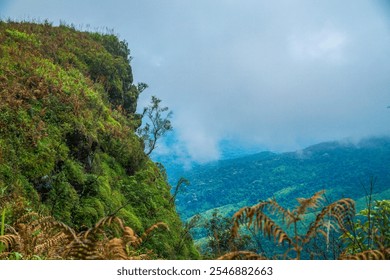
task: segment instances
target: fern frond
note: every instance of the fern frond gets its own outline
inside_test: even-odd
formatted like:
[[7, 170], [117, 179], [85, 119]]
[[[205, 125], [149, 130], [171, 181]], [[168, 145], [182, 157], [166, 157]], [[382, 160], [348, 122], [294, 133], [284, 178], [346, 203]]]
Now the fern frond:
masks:
[[54, 217], [50, 216], [44, 216], [29, 223], [30, 230], [35, 231], [41, 231], [44, 235], [49, 236], [57, 235], [58, 231], [63, 233], [67, 236], [72, 239], [77, 239], [77, 236], [74, 230], [70, 227], [65, 224], [54, 219]]
[[144, 253], [140, 254], [139, 252], [133, 251], [129, 251], [128, 254], [128, 259], [131, 260], [147, 260], [154, 259], [156, 258], [156, 254], [151, 250], [148, 250]]
[[299, 206], [295, 209], [292, 211], [300, 215], [302, 215], [306, 213], [307, 209], [312, 208], [317, 208], [319, 207], [319, 203], [323, 198], [324, 190], [323, 190], [315, 193], [312, 197], [308, 198], [298, 198], [297, 201], [299, 202]]
[[247, 224], [248, 229], [252, 223], [255, 213], [258, 212], [263, 211], [264, 207], [270, 203], [269, 201], [263, 201], [251, 207], [244, 207], [237, 211], [233, 216], [233, 220], [232, 235], [233, 237], [237, 237], [239, 234], [238, 235], [238, 230], [240, 226], [240, 224]]
[[219, 257], [217, 260], [266, 260], [266, 258], [264, 256], [257, 254], [253, 252], [247, 251], [237, 251], [233, 252], [230, 252]]
[[[162, 222], [157, 222], [157, 223], [148, 228], [142, 235], [142, 236], [135, 239], [134, 241], [130, 242], [130, 245], [134, 247], [139, 247], [148, 237], [153, 231], [159, 228], [163, 228], [167, 230], [169, 230], [169, 228], [167, 224]], [[136, 236], [137, 235], [133, 236], [136, 237]]]
[[127, 241], [125, 242], [132, 245], [135, 244], [136, 244], [138, 239], [139, 239], [139, 236], [135, 233], [133, 229], [129, 227], [125, 227], [124, 230], [123, 235], [123, 239]]
[[15, 228], [11, 226], [6, 224], [5, 227], [5, 232], [8, 232], [9, 234], [13, 234], [17, 235], [18, 234], [16, 229]]
[[81, 243], [73, 243], [70, 247], [69, 251], [66, 255], [66, 259], [87, 260], [103, 260], [104, 258], [97, 246], [98, 245], [97, 243], [90, 240], [85, 240]]
[[163, 222], [158, 222], [156, 223], [150, 227], [143, 233], [142, 237], [143, 239], [149, 235], [150, 233], [159, 228], [163, 228], [169, 231], [169, 228], [167, 224]]
[[6, 234], [8, 235], [4, 235], [0, 236], [0, 243], [4, 244], [6, 252], [7, 251], [11, 251], [12, 249], [21, 245], [21, 241], [19, 236], [15, 234]]
[[125, 243], [122, 238], [114, 238], [108, 241], [104, 253], [105, 251], [105, 259], [116, 260], [128, 260], [129, 258], [126, 251], [126, 247]]
[[95, 236], [92, 238], [98, 238], [99, 235], [107, 235], [107, 228], [104, 227], [110, 227], [115, 230], [113, 231], [118, 233], [122, 233], [125, 229], [123, 223], [123, 221], [119, 218], [115, 216], [106, 216], [98, 221], [95, 225], [95, 226], [87, 230], [82, 236], [84, 239], [88, 239], [90, 235]]
[[32, 212], [24, 215], [18, 219], [13, 227], [6, 225], [6, 231], [8, 234], [0, 236], [0, 242], [5, 251], [0, 254], [0, 258], [5, 258], [13, 251], [20, 252], [25, 259], [30, 259], [37, 255], [52, 259], [69, 259], [88, 260], [111, 259], [119, 260], [136, 259], [150, 259], [152, 255], [148, 253], [141, 253], [130, 249], [129, 244], [133, 247], [139, 247], [155, 229], [162, 228], [169, 230], [167, 224], [160, 222], [153, 225], [144, 232], [140, 238], [130, 227], [125, 227], [121, 219], [112, 215], [103, 218], [96, 223], [93, 227], [82, 233], [76, 234], [74, 230], [65, 224], [56, 220], [51, 216], [42, 216], [36, 213]]
[[40, 217], [38, 213], [34, 212], [28, 212], [20, 217], [15, 221], [15, 225], [20, 224], [27, 224]]
[[15, 223], [14, 227], [7, 226], [6, 230], [12, 234], [1, 236], [1, 239], [8, 242], [3, 242], [9, 250], [20, 252], [24, 258], [28, 259], [38, 255], [44, 256], [50, 258], [60, 258], [61, 253], [66, 244], [78, 239], [73, 229], [61, 222], [56, 221], [52, 216], [42, 216], [34, 212], [30, 212], [20, 217]]
[[[98, 221], [95, 226], [89, 229], [85, 232], [78, 235], [78, 238], [73, 240], [65, 249], [63, 255], [68, 259], [82, 259], [86, 260], [91, 259], [110, 259], [117, 260], [140, 259], [145, 259], [150, 258], [146, 255], [134, 255], [132, 251], [128, 251], [130, 245], [133, 249], [139, 247], [154, 230], [158, 228], [164, 228], [169, 230], [168, 226], [164, 223], [160, 222], [153, 225], [144, 232], [140, 238], [132, 228], [123, 225], [123, 221], [119, 218], [114, 216], [107, 216]], [[121, 231], [121, 237], [112, 237], [113, 232], [109, 230], [109, 227], [115, 227]]]
[[233, 224], [231, 232], [232, 237], [234, 238], [239, 236], [238, 229], [239, 231], [240, 223], [245, 223], [245, 220], [247, 215], [245, 215], [249, 208], [250, 207], [244, 207], [239, 210], [233, 215]]
[[272, 213], [282, 217], [282, 221], [285, 222], [287, 222], [287, 226], [288, 226], [292, 223], [296, 222], [297, 220], [293, 213], [283, 207], [279, 204], [277, 203], [275, 199], [271, 199], [267, 201], [269, 202], [268, 206], [269, 208]]
[[232, 236], [234, 237], [238, 236], [238, 231], [240, 224], [246, 224], [249, 229], [253, 222], [254, 231], [261, 231], [262, 233], [270, 238], [271, 236], [280, 244], [286, 242], [290, 243], [293, 241], [289, 238], [288, 234], [263, 212], [264, 207], [271, 204], [275, 206], [272, 207], [277, 207], [275, 203], [273, 203], [269, 200], [270, 201], [262, 202], [252, 207], [244, 207], [234, 214], [233, 219]]
[[339, 226], [342, 231], [347, 231], [346, 227], [348, 224], [348, 222], [352, 220], [352, 219], [355, 215], [355, 204], [354, 200], [347, 198], [345, 198], [328, 205], [332, 207], [331, 211], [332, 215], [337, 221]]
[[348, 198], [346, 198], [337, 201], [328, 205], [328, 206], [323, 208], [321, 212], [317, 215], [315, 221], [312, 222], [303, 240], [304, 243], [307, 243], [311, 238], [315, 236], [320, 228], [325, 225], [326, 218], [330, 219], [333, 218], [337, 223], [339, 228], [345, 231], [345, 225], [348, 220], [352, 219], [355, 213], [355, 204], [353, 200]]
[[119, 218], [115, 216], [107, 216], [101, 219], [96, 223], [94, 227], [95, 229], [100, 228], [104, 226], [110, 226], [114, 223], [115, 223], [123, 230], [124, 228], [123, 221]]
[[389, 260], [390, 258], [390, 248], [386, 248], [388, 249], [380, 250], [370, 250], [359, 253], [352, 255], [345, 255], [341, 256], [340, 260]]
[[66, 240], [68, 240], [69, 236], [63, 232], [60, 232], [55, 235], [56, 236], [51, 237], [42, 243], [38, 245], [34, 248], [34, 253], [37, 254], [42, 254], [51, 250], [55, 247], [59, 246], [59, 244], [65, 243]]
[[263, 232], [263, 234], [268, 236], [269, 239], [272, 235], [274, 238], [275, 243], [277, 241], [279, 245], [285, 241], [287, 241], [291, 245], [292, 241], [284, 230], [280, 227], [271, 219], [266, 215], [263, 213], [259, 212], [256, 216], [255, 232], [257, 226], [257, 229]]
[[0, 253], [0, 260], [2, 260], [7, 259], [10, 254], [10, 252], [6, 252], [8, 251]]

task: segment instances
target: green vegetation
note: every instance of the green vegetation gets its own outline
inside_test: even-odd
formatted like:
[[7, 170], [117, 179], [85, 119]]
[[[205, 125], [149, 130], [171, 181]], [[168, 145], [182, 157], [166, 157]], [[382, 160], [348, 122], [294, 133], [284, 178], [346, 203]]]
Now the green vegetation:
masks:
[[216, 258], [232, 251], [239, 251], [244, 249], [248, 249], [250, 245], [250, 236], [246, 234], [243, 234], [239, 236], [232, 236], [231, 232], [232, 224], [231, 218], [228, 218], [221, 215], [218, 210], [214, 210], [210, 219], [206, 220], [204, 226], [206, 233], [207, 244], [205, 245], [206, 251], [202, 252], [206, 257], [211, 258]]
[[390, 200], [380, 200], [374, 202], [373, 206], [370, 205], [368, 208], [364, 209], [358, 213], [359, 219], [350, 225], [350, 231], [344, 233], [341, 238], [345, 242], [346, 246], [345, 254], [349, 255], [364, 254], [364, 252], [376, 250], [382, 251], [386, 248], [390, 248], [390, 234], [389, 230], [390, 226]]
[[[138, 96], [146, 88], [146, 84], [133, 85], [130, 51], [127, 44], [111, 34], [83, 32], [62, 24], [56, 28], [46, 21], [42, 24], [9, 22], [0, 22], [0, 259], [198, 259], [200, 255], [193, 243], [191, 232], [195, 232], [197, 238], [203, 237], [203, 257], [227, 259], [248, 258], [252, 259], [275, 258], [324, 258], [378, 259], [389, 258], [389, 223], [390, 139], [372, 139], [356, 146], [328, 143], [311, 147], [299, 153], [276, 154], [264, 153], [232, 161], [221, 162], [180, 174], [172, 191], [164, 167], [149, 158], [159, 138], [172, 129], [168, 107], [160, 107], [161, 101], [154, 96], [142, 115], [136, 113]], [[369, 196], [363, 196], [359, 183], [370, 176], [379, 178]], [[367, 197], [366, 209], [359, 212], [358, 219], [354, 218], [354, 199], [361, 205], [363, 197]], [[292, 204], [296, 197], [308, 197], [315, 193], [311, 198], [298, 200], [298, 206]], [[178, 210], [187, 221], [183, 224], [176, 211], [176, 200]], [[323, 196], [319, 189], [327, 189], [327, 196]], [[318, 205], [319, 200], [326, 201], [325, 205]], [[203, 221], [198, 213], [205, 214]], [[255, 205], [237, 210], [246, 205]], [[280, 245], [291, 245], [288, 249]]]
[[[210, 238], [205, 228], [207, 221], [211, 220], [213, 211], [218, 210], [222, 216], [230, 219], [239, 209], [247, 205], [255, 205], [260, 201], [264, 201], [271, 198], [277, 201], [286, 209], [295, 209], [296, 197], [308, 197], [312, 194], [322, 190], [326, 190], [324, 198], [328, 204], [344, 198], [350, 198], [355, 201], [357, 212], [374, 207], [374, 201], [390, 200], [389, 188], [390, 182], [390, 138], [370, 138], [356, 144], [332, 142], [319, 144], [297, 152], [278, 154], [266, 152], [240, 158], [220, 161], [200, 166], [196, 166], [191, 170], [187, 171], [176, 168], [169, 171], [172, 175], [171, 182], [184, 175], [192, 183], [186, 187], [186, 192], [182, 192], [177, 195], [177, 209], [183, 219], [189, 219], [194, 215], [198, 214], [202, 216], [201, 222], [192, 231], [195, 240], [201, 252], [208, 252], [213, 249], [210, 245]], [[373, 247], [358, 245], [357, 239], [367, 239], [371, 233], [367, 230], [363, 230], [358, 227], [354, 234], [351, 230], [352, 238], [340, 239], [341, 235], [346, 233], [330, 231], [328, 246], [323, 239], [316, 237], [307, 244], [303, 244], [305, 249], [301, 252], [301, 258], [337, 259], [344, 251], [347, 246], [361, 246], [360, 250], [349, 250], [349, 255], [372, 249], [389, 248], [387, 245]], [[251, 240], [242, 250], [254, 252], [269, 257], [276, 255], [283, 256], [286, 250], [263, 236], [260, 232], [254, 233], [254, 228], [244, 229], [242, 234], [250, 236]], [[369, 220], [363, 215], [357, 215], [353, 223], [367, 224]], [[274, 215], [273, 220], [279, 225], [285, 225], [282, 218]], [[306, 223], [310, 223], [314, 218], [314, 213], [309, 213], [305, 219]], [[299, 225], [299, 233], [303, 236], [305, 228]], [[295, 236], [290, 227], [286, 232], [291, 236]], [[365, 190], [365, 185], [371, 185], [371, 191]], [[366, 201], [370, 196], [371, 207]], [[374, 225], [371, 218], [370, 229]], [[172, 164], [166, 167], [172, 169]]]
[[[169, 227], [170, 231], [158, 231], [142, 244], [144, 250], [152, 250], [157, 258], [199, 258], [190, 238], [183, 242], [180, 238], [184, 229], [171, 200], [170, 187], [157, 165], [151, 161], [144, 151], [144, 142], [136, 133], [142, 122], [142, 115], [136, 113], [137, 98], [146, 85], [134, 85], [130, 62], [131, 58], [127, 43], [119, 40], [115, 35], [108, 34], [81, 32], [63, 24], [56, 28], [47, 22], [43, 24], [8, 22], [0, 22], [0, 189], [5, 191], [0, 194], [0, 210], [2, 214], [2, 225], [14, 225], [24, 214], [34, 212], [51, 217], [78, 232], [92, 227], [102, 218], [116, 216], [127, 226], [140, 234], [153, 225], [162, 221]], [[10, 227], [5, 226], [4, 235], [9, 234]], [[175, 249], [180, 242], [180, 251]]]
[[390, 183], [390, 138], [371, 138], [363, 141], [355, 145], [346, 143], [328, 142], [309, 147], [301, 151], [295, 152], [278, 154], [266, 152], [235, 159], [224, 160], [194, 167], [191, 171], [182, 170], [166, 166], [169, 174], [173, 174], [169, 182], [176, 182], [182, 175], [192, 183], [186, 188], [187, 192], [178, 193], [177, 209], [184, 220], [196, 214], [204, 214], [216, 208], [230, 217], [237, 209], [247, 205], [253, 205], [259, 201], [274, 197], [281, 203], [287, 207], [294, 208], [295, 197], [308, 197], [321, 190], [325, 189], [327, 198], [332, 201], [347, 197], [357, 200], [357, 209], [360, 210], [366, 207], [364, 200], [366, 195], [363, 185], [367, 185], [367, 180], [373, 177], [377, 178], [373, 191], [373, 199], [390, 199], [389, 187]]

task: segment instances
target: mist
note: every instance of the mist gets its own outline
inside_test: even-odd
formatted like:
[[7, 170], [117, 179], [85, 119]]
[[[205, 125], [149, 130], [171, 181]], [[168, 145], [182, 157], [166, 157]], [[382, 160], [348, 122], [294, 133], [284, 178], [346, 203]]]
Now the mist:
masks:
[[390, 91], [390, 16], [390, 10], [385, 1], [348, 0], [344, 1], [312, 1], [308, 0], [292, 1], [132, 1], [39, 1], [15, 0], [1, 8], [0, 16], [4, 18], [22, 19], [48, 19], [56, 24], [63, 20], [85, 29], [113, 28], [130, 45], [135, 82], [146, 82], [150, 87], [140, 96], [139, 110], [149, 102], [151, 95], [157, 95], [173, 112], [174, 135], [161, 142], [155, 154], [173, 154], [195, 162], [205, 162], [222, 158], [224, 143], [228, 142], [230, 148], [269, 150], [280, 152], [301, 149], [308, 145], [331, 140], [358, 139], [371, 136], [390, 135]]

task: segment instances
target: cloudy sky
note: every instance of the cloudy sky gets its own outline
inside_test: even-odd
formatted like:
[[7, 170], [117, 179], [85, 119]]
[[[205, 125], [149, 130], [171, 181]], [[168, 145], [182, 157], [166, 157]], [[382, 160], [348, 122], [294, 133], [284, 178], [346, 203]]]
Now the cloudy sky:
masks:
[[375, 135], [390, 135], [390, 76], [390, 10], [386, 0], [328, 0], [324, 1], [306, 0], [280, 0], [276, 1], [246, 0], [226, 0], [222, 1], [202, 0], [105, 0], [60, 0], [0, 0], [0, 14], [2, 18], [48, 20], [57, 25], [61, 19], [84, 29], [103, 31], [106, 27], [111, 28], [130, 44], [135, 81], [149, 84], [140, 101], [140, 108], [155, 94], [173, 111], [176, 144], [173, 148], [162, 145], [157, 153], [173, 151], [196, 161], [202, 162], [220, 158], [222, 150], [221, 143], [230, 147], [278, 151], [296, 150], [321, 141], [345, 139], [355, 139]]

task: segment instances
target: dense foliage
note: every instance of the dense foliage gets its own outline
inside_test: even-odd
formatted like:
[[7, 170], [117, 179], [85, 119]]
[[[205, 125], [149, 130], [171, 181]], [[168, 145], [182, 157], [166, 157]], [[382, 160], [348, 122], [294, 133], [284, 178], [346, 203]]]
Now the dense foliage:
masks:
[[[296, 207], [292, 209], [285, 208], [277, 202], [274, 198], [262, 201], [250, 207], [246, 206], [237, 211], [233, 217], [230, 240], [223, 245], [227, 245], [241, 236], [243, 232], [251, 231], [255, 233], [250, 241], [256, 240], [257, 246], [249, 251], [247, 246], [242, 250], [233, 250], [219, 257], [219, 259], [327, 259], [362, 260], [390, 260], [389, 233], [388, 235], [390, 211], [389, 205], [390, 200], [375, 201], [373, 208], [370, 202], [372, 194], [367, 195], [368, 207], [359, 213], [361, 217], [355, 220], [355, 201], [349, 198], [344, 198], [331, 203], [325, 203], [324, 191], [320, 191], [308, 198], [298, 198]], [[270, 246], [265, 241], [269, 241], [275, 244]], [[242, 231], [242, 225], [246, 225], [246, 229]]]
[[[358, 143], [344, 142], [330, 142], [318, 144], [296, 152], [277, 154], [268, 152], [196, 166], [189, 170], [184, 170], [181, 165], [175, 165], [175, 159], [171, 158], [169, 162], [162, 161], [166, 167], [172, 183], [181, 176], [185, 176], [190, 183], [185, 190], [179, 193], [176, 200], [178, 210], [183, 219], [189, 219], [194, 215], [200, 214], [202, 218], [197, 226], [192, 231], [194, 237], [202, 252], [208, 253], [214, 247], [209, 245], [213, 237], [208, 234], [207, 227], [210, 220], [214, 219], [213, 214], [216, 209], [224, 217], [231, 218], [236, 211], [246, 205], [253, 205], [270, 198], [275, 199], [287, 208], [295, 208], [296, 197], [308, 197], [314, 193], [326, 189], [325, 197], [328, 204], [343, 198], [351, 198], [355, 200], [358, 212], [371, 207], [366, 203], [368, 193], [373, 201], [390, 199], [390, 138], [367, 138]], [[355, 231], [351, 232], [353, 239], [345, 233], [344, 243], [340, 238], [340, 233], [330, 232], [329, 238], [333, 240], [333, 246], [331, 250], [321, 250], [324, 246], [323, 240], [313, 240], [302, 253], [304, 258], [309, 258], [308, 250], [318, 251], [317, 255], [324, 259], [335, 259], [345, 250], [345, 246], [352, 248], [359, 246], [361, 252], [365, 249], [378, 247], [366, 246], [360, 243], [367, 243], [367, 237], [371, 234], [367, 227], [367, 218], [361, 215], [356, 215]], [[283, 254], [285, 250], [273, 242], [256, 234], [251, 230], [242, 233], [251, 236], [251, 240], [243, 249], [257, 252], [269, 256], [275, 254]], [[356, 249], [347, 251], [351, 253], [359, 253]]]
[[222, 214], [230, 216], [238, 209], [245, 205], [253, 205], [259, 201], [273, 197], [287, 207], [294, 207], [296, 197], [308, 197], [321, 190], [326, 190], [326, 196], [329, 201], [334, 201], [341, 198], [348, 197], [357, 201], [357, 209], [362, 209], [366, 207], [365, 198], [366, 194], [365, 189], [369, 184], [371, 178], [376, 178], [373, 193], [375, 199], [390, 199], [390, 138], [370, 138], [357, 144], [332, 142], [324, 143], [309, 147], [301, 151], [277, 154], [269, 152], [265, 152], [245, 157], [220, 161], [198, 166], [188, 171], [179, 169], [180, 167], [166, 165], [169, 174], [173, 175], [170, 181], [174, 182], [181, 176], [187, 177], [190, 183], [185, 192], [181, 192], [177, 197], [177, 204], [180, 215], [185, 219], [199, 213], [204, 214], [209, 218], [214, 208], [218, 208]]
[[[187, 172], [181, 169], [170, 179], [176, 188], [171, 191], [163, 165], [154, 163], [148, 156], [156, 146], [157, 139], [171, 129], [168, 108], [159, 107], [160, 100], [154, 96], [142, 115], [136, 113], [137, 97], [147, 86], [143, 84], [134, 85], [128, 45], [112, 34], [82, 32], [65, 25], [55, 27], [47, 22], [43, 24], [7, 22], [0, 21], [0, 258], [15, 259], [190, 259], [199, 258], [199, 254], [193, 244], [191, 232], [203, 241], [204, 258], [238, 259], [289, 258], [335, 258], [378, 259], [389, 258], [390, 138], [369, 139], [358, 144], [323, 143], [295, 153], [275, 154], [268, 152], [238, 159], [223, 161], [195, 168]], [[175, 201], [178, 210], [187, 221], [183, 224], [177, 215]], [[355, 201], [361, 211], [353, 218]], [[141, 127], [143, 116], [148, 117], [150, 122]], [[370, 177], [371, 183], [369, 193], [365, 187]]]
[[373, 205], [369, 204], [368, 208], [363, 209], [358, 213], [359, 219], [350, 225], [350, 231], [343, 234], [342, 238], [346, 244], [346, 254], [355, 255], [366, 251], [375, 250], [382, 250], [385, 248], [390, 248], [390, 200], [376, 200]]
[[[43, 24], [7, 22], [0, 22], [0, 212], [6, 224], [12, 225], [24, 214], [33, 211], [52, 217], [77, 231], [93, 227], [100, 218], [115, 215], [127, 226], [140, 233], [158, 222], [165, 222], [171, 231], [158, 232], [142, 245], [147, 249], [152, 249], [158, 258], [197, 258], [198, 254], [190, 239], [181, 240], [183, 227], [171, 201], [170, 187], [161, 171], [144, 152], [144, 143], [136, 133], [141, 124], [141, 115], [136, 114], [137, 98], [144, 85], [134, 86], [130, 60], [130, 52], [126, 42], [120, 41], [114, 34], [106, 34], [81, 32], [64, 25], [55, 27], [47, 22]], [[180, 251], [175, 249], [180, 242]]]

